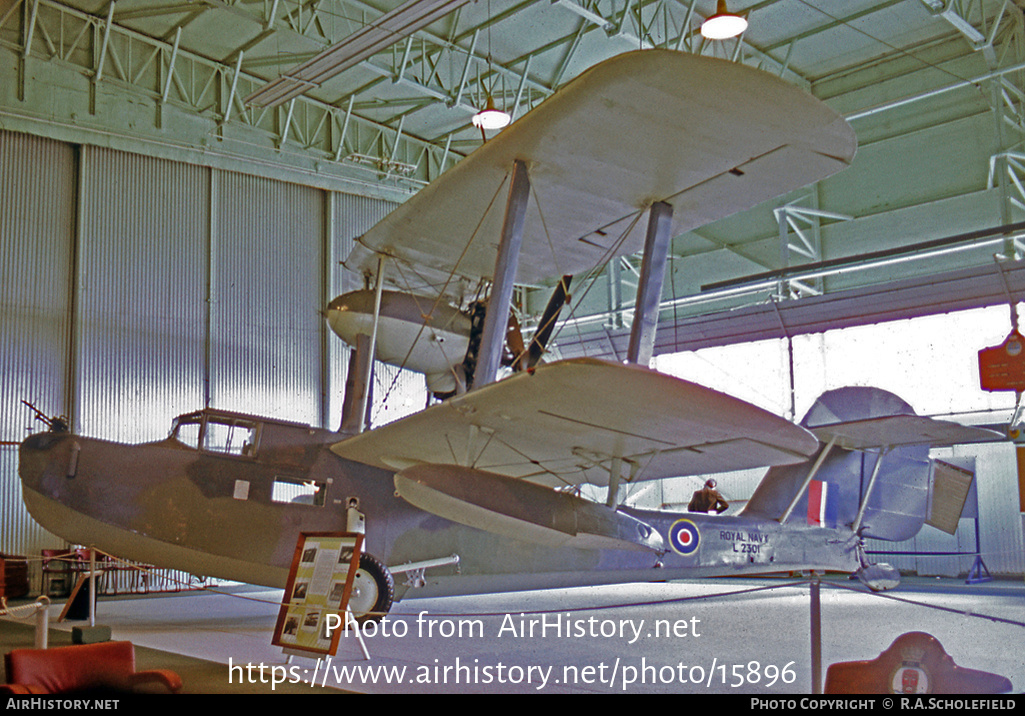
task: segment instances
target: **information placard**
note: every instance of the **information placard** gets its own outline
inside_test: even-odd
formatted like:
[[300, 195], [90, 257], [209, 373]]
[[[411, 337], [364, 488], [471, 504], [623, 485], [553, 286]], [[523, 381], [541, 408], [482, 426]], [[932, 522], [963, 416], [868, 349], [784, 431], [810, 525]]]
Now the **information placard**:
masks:
[[1014, 329], [1001, 345], [982, 349], [978, 353], [980, 376], [980, 386], [987, 391], [1025, 391], [1025, 338]]
[[282, 603], [275, 628], [272, 644], [291, 650], [306, 652], [312, 655], [336, 655], [339, 638], [345, 627], [345, 613], [359, 561], [363, 540], [363, 534], [337, 532], [333, 533], [300, 533]]

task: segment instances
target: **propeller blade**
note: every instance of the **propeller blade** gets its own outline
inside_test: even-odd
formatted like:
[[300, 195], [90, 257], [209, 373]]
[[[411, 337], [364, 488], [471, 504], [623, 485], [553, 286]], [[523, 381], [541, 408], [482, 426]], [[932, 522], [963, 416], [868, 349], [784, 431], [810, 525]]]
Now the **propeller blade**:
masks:
[[562, 277], [544, 311], [539, 325], [529, 345], [528, 367], [534, 367], [540, 360], [545, 351], [563, 306], [569, 302], [569, 288], [572, 276], [568, 275]]

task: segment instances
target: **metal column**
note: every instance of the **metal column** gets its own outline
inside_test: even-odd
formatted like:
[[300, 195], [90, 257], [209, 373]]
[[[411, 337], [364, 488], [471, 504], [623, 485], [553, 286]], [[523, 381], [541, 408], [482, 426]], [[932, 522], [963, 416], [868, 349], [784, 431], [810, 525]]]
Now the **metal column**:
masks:
[[811, 664], [812, 694], [822, 694], [822, 673], [821, 620], [820, 583], [818, 578], [813, 577], [810, 586], [810, 624], [811, 646]]
[[652, 358], [666, 264], [671, 237], [672, 215], [673, 211], [672, 206], [664, 202], [656, 202], [650, 208], [649, 220], [635, 307], [628, 353], [628, 362], [647, 366]]
[[522, 239], [526, 207], [530, 189], [530, 185], [525, 164], [517, 159], [514, 164], [512, 177], [494, 275], [494, 279], [483, 328], [473, 387], [479, 387], [495, 381], [501, 360]]

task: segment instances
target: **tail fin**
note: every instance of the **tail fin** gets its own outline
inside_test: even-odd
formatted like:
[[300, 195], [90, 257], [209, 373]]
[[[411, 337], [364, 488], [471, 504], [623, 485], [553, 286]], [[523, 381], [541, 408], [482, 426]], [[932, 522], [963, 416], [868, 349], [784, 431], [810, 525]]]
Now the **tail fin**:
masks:
[[771, 468], [744, 509], [744, 514], [812, 526], [855, 529], [860, 536], [892, 541], [906, 540], [916, 535], [927, 518], [933, 465], [928, 453], [930, 445], [991, 440], [1001, 437], [996, 433], [916, 416], [912, 407], [892, 393], [877, 388], [851, 387], [826, 392], [816, 401], [801, 423], [824, 442], [816, 462], [822, 462], [806, 486], [812, 464]]

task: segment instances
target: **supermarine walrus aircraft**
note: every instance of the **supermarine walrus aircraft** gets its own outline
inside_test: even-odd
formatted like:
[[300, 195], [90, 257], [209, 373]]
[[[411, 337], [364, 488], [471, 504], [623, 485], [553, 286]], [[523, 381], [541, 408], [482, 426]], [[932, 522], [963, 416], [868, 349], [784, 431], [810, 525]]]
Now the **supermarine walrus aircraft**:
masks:
[[[71, 434], [57, 425], [22, 442], [19, 467], [25, 503], [39, 524], [72, 543], [89, 545], [125, 558], [260, 585], [284, 587], [300, 532], [344, 532], [356, 522], [365, 526], [365, 550], [350, 605], [356, 614], [386, 613], [393, 599], [603, 583], [812, 570], [857, 572], [874, 589], [895, 585], [896, 571], [865, 561], [864, 538], [903, 540], [915, 535], [927, 518], [931, 485], [941, 472], [928, 456], [928, 445], [994, 439], [995, 433], [920, 417], [895, 395], [864, 387], [826, 393], [798, 425], [727, 395], [648, 369], [670, 238], [831, 175], [850, 163], [856, 151], [855, 133], [839, 115], [797, 87], [742, 64], [671, 51], [647, 50], [622, 54], [589, 69], [360, 236], [345, 265], [365, 276], [368, 289], [338, 297], [326, 310], [332, 328], [355, 347], [340, 432], [209, 408], [176, 418], [169, 438], [127, 446]], [[644, 249], [628, 362], [587, 359], [543, 362], [544, 345], [573, 276]], [[770, 468], [743, 512], [723, 516], [627, 508], [620, 503], [620, 484], [759, 467]], [[390, 424], [364, 432], [369, 356], [422, 371], [439, 403]], [[509, 319], [512, 286], [557, 282], [554, 299], [530, 345], [522, 348]], [[609, 487], [605, 504], [581, 498], [574, 489], [586, 483]], [[499, 381], [503, 362], [520, 369]]]

